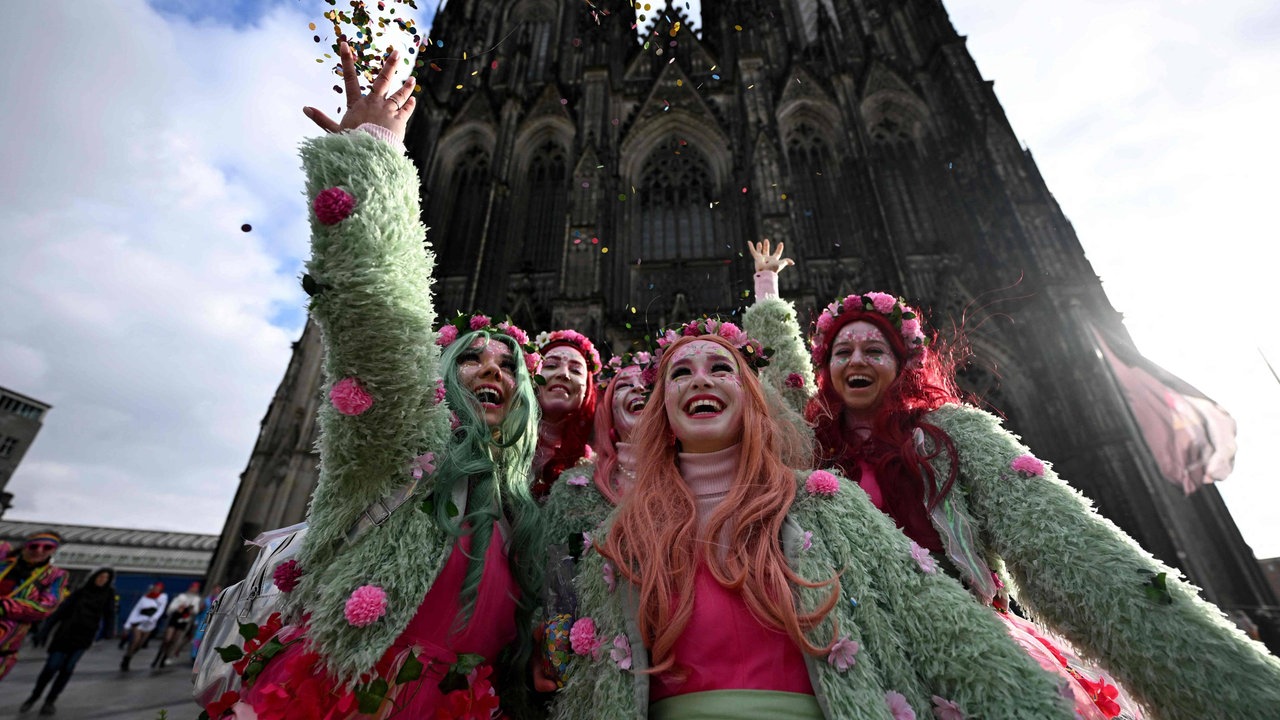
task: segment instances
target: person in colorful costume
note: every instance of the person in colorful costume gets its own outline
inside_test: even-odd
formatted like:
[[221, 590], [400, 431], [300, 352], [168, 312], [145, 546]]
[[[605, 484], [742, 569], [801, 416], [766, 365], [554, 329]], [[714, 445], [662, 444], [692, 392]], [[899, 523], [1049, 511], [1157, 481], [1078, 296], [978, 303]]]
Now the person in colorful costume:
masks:
[[69, 593], [66, 571], [53, 565], [52, 558], [62, 541], [61, 535], [51, 530], [44, 530], [29, 535], [19, 550], [10, 552], [0, 567], [0, 681], [6, 676], [17, 662], [17, 655], [29, 631], [53, 613]]
[[[960, 402], [952, 370], [927, 336], [919, 313], [900, 298], [879, 292], [851, 295], [827, 306], [818, 319], [810, 358], [818, 370], [815, 393], [806, 402], [806, 414], [816, 427], [818, 463], [832, 463], [854, 479], [916, 544], [945, 558], [947, 569], [961, 578], [979, 603], [991, 607], [1012, 635], [1042, 665], [1061, 674], [1082, 718], [1139, 717], [1142, 709], [1126, 699], [1126, 689], [1140, 705], [1164, 720], [1216, 717], [1269, 719], [1280, 705], [1280, 661], [1236, 629], [1171, 568], [1154, 559], [1039, 460], [991, 414]], [[795, 365], [777, 372], [811, 374], [791, 305], [777, 297], [777, 271], [787, 265], [765, 245], [751, 248], [757, 262], [757, 302], [745, 313], [744, 324], [753, 332], [792, 351], [785, 354]], [[1037, 621], [1063, 637], [1066, 643], [1008, 611], [1009, 595]]]
[[[834, 720], [983, 717], [992, 720], [1073, 718], [1073, 713], [1053, 680], [1015, 646], [991, 615], [970, 601], [958, 583], [937, 570], [936, 561], [912, 543], [849, 482], [827, 471], [796, 471], [783, 462], [787, 445], [803, 439], [789, 424], [774, 422], [762, 385], [751, 370], [759, 353], [743, 354], [748, 339], [695, 333], [679, 336], [663, 350], [652, 395], [636, 432], [637, 482], [582, 551], [574, 583], [578, 608], [570, 634], [573, 656], [551, 710], [554, 718], [823, 718]], [[609, 503], [593, 483], [570, 487], [602, 504]]]
[[574, 330], [565, 329], [539, 334], [534, 340], [543, 359], [536, 390], [541, 414], [538, 446], [533, 465], [533, 494], [541, 500], [549, 493], [555, 480], [565, 471], [585, 459], [589, 460], [592, 450], [588, 444], [592, 434], [597, 403], [596, 377], [602, 369], [599, 353], [588, 338]]
[[297, 557], [275, 569], [274, 582], [285, 594], [281, 614], [250, 630], [243, 648], [230, 650], [245, 686], [205, 707], [209, 717], [263, 718], [415, 718], [489, 716], [498, 706], [493, 669], [526, 665], [531, 646], [530, 628], [544, 560], [524, 553], [544, 548], [537, 508], [527, 480], [536, 441], [537, 408], [532, 386], [538, 359], [520, 328], [479, 315], [460, 316], [437, 330], [429, 286], [434, 255], [423, 247], [417, 172], [399, 143], [414, 105], [412, 79], [388, 95], [398, 53], [391, 54], [368, 96], [361, 97], [350, 49], [340, 46], [349, 106], [340, 124], [309, 107], [306, 114], [331, 134], [303, 143], [302, 154], [312, 206], [312, 255], [303, 284], [311, 296], [310, 312], [324, 333], [327, 404], [319, 412], [320, 477], [308, 511], [309, 528]]

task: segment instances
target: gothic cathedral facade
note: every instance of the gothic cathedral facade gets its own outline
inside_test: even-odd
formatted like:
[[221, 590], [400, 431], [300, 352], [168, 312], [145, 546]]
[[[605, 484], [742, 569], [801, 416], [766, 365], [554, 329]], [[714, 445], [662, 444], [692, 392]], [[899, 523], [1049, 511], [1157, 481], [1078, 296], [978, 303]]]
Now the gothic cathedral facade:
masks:
[[[1278, 603], [1214, 487], [1187, 496], [1161, 477], [1097, 348], [1099, 333], [1133, 348], [1068, 222], [938, 0], [704, 0], [700, 19], [671, 4], [601, 0], [450, 0], [438, 10], [416, 70], [422, 89], [406, 143], [421, 175], [423, 219], [436, 254], [437, 310], [479, 310], [509, 316], [526, 329], [576, 328], [619, 352], [671, 320], [706, 314], [734, 315], [750, 300], [752, 266], [744, 244], [751, 238], [784, 242], [796, 265], [781, 274], [783, 296], [795, 301], [803, 316], [849, 292], [879, 289], [916, 300], [937, 329], [962, 328], [975, 356], [962, 380], [1109, 517], [1165, 562], [1180, 568], [1220, 607], [1248, 611], [1261, 626]], [[317, 332], [308, 326], [267, 416], [211, 568], [210, 582], [235, 581], [247, 567], [241, 539], [301, 520], [315, 479], [313, 421], [320, 383]]]

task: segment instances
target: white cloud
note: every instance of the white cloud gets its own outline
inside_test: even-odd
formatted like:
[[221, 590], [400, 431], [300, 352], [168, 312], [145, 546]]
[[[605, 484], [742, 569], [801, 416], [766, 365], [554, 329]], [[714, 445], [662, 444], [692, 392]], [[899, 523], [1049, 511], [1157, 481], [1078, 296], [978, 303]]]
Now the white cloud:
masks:
[[1258, 349], [1280, 362], [1280, 340], [1269, 312], [1274, 262], [1273, 176], [1280, 154], [1271, 125], [1280, 110], [1280, 97], [1273, 80], [1280, 72], [1280, 13], [1273, 3], [1240, 0], [1210, 4], [1145, 0], [1089, 0], [1068, 4], [952, 0], [947, 5], [958, 33], [969, 36], [969, 47], [985, 77], [992, 79], [1013, 128], [1032, 151], [1048, 185], [1075, 226], [1087, 254], [1142, 351], [1227, 407], [1239, 421], [1239, 450], [1235, 474], [1219, 487], [1245, 537], [1260, 557], [1280, 556], [1280, 494], [1264, 452], [1280, 433], [1280, 387], [1263, 366]]
[[8, 20], [16, 26], [72, 28], [64, 33], [14, 36], [2, 51], [13, 68], [18, 58], [55, 58], [28, 74], [8, 73], [0, 83], [4, 97], [23, 99], [0, 106], [8, 170], [0, 211], [3, 312], [0, 316], [0, 383], [56, 406], [8, 489], [16, 495], [12, 518], [218, 532], [264, 413], [288, 361], [290, 345], [300, 331], [302, 296], [295, 279], [306, 242], [305, 210], [295, 144], [313, 130], [299, 108], [335, 97], [301, 13], [284, 6], [242, 31], [161, 17], [140, 1], [110, 3], [28, 3], [12, 7]]

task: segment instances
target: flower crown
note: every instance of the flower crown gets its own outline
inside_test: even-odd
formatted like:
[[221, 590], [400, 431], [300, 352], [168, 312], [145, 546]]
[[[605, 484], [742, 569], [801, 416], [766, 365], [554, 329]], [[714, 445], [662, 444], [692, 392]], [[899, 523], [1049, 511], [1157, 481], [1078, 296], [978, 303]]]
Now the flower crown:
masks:
[[436, 345], [446, 347], [453, 343], [462, 334], [475, 331], [481, 331], [491, 334], [502, 334], [514, 340], [525, 354], [526, 367], [531, 375], [536, 376], [541, 364], [541, 356], [525, 331], [509, 321], [494, 323], [490, 317], [484, 314], [466, 315], [458, 313], [455, 317], [441, 326], [437, 333]]
[[613, 356], [600, 373], [599, 380], [602, 385], [616, 378], [623, 370], [633, 367], [640, 368], [642, 381], [647, 386], [651, 386], [656, 378], [656, 367], [658, 356], [653, 352], [646, 350], [641, 350]]
[[537, 348], [544, 351], [552, 343], [563, 343], [568, 344], [579, 350], [586, 359], [590, 376], [601, 372], [603, 366], [599, 354], [591, 340], [584, 335], [574, 330], [567, 329], [538, 333], [534, 341]]
[[768, 365], [775, 350], [763, 346], [759, 341], [752, 338], [744, 331], [733, 323], [705, 317], [690, 321], [674, 329], [662, 329], [657, 335], [658, 356], [660, 357], [667, 347], [681, 337], [708, 335], [716, 335], [726, 340], [736, 348], [752, 369], [757, 372]]
[[832, 340], [831, 331], [838, 326], [837, 318], [845, 312], [873, 312], [881, 314], [900, 334], [909, 354], [924, 350], [930, 342], [924, 333], [918, 312], [906, 303], [905, 299], [880, 292], [870, 292], [865, 294], [850, 294], [841, 301], [830, 303], [821, 313], [816, 324], [818, 332], [813, 339], [812, 359], [815, 365], [822, 365]]

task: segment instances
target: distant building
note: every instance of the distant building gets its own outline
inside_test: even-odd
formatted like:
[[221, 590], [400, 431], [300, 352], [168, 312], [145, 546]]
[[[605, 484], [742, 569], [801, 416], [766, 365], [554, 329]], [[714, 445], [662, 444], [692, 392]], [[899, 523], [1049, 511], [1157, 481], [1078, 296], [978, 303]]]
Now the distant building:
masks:
[[5, 490], [9, 480], [42, 426], [43, 417], [51, 409], [50, 405], [0, 386], [0, 518], [12, 505], [13, 495]]
[[49, 528], [63, 535], [63, 543], [54, 557], [54, 564], [70, 571], [71, 589], [80, 586], [96, 568], [109, 567], [116, 571], [115, 586], [119, 596], [119, 613], [122, 621], [137, 600], [153, 582], [162, 582], [171, 598], [187, 589], [191, 582], [202, 581], [218, 541], [218, 536], [167, 531], [73, 525], [54, 523], [19, 521], [0, 521], [0, 542], [6, 542], [17, 548], [30, 533]]

